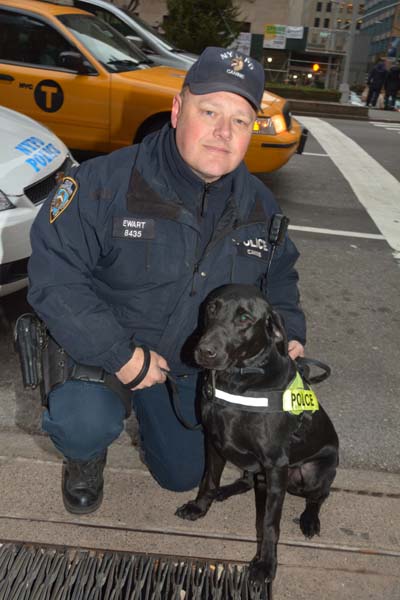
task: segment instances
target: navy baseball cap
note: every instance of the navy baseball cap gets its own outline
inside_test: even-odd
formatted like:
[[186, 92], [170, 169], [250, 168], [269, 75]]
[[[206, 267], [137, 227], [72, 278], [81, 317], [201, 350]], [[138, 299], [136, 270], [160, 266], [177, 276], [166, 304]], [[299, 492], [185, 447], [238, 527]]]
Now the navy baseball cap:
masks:
[[264, 90], [265, 81], [264, 70], [261, 64], [252, 58], [238, 51], [219, 47], [207, 47], [189, 70], [184, 81], [184, 86], [187, 85], [193, 94], [206, 94], [221, 91], [231, 92], [240, 95], [250, 102], [257, 111], [259, 110]]

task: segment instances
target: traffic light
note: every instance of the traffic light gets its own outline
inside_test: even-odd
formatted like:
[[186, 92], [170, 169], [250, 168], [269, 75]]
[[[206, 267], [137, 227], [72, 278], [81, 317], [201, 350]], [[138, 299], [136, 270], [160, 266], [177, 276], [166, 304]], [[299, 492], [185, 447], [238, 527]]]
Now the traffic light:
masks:
[[314, 63], [312, 66], [312, 69], [314, 73], [318, 73], [320, 70], [320, 65], [318, 63]]

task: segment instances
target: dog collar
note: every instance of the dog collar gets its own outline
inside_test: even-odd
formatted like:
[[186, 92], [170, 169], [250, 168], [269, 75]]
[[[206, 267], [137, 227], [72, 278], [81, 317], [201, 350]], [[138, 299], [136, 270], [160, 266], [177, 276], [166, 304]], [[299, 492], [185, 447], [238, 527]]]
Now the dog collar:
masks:
[[214, 399], [220, 404], [227, 405], [234, 405], [243, 410], [251, 411], [274, 412], [288, 412], [297, 416], [305, 411], [314, 412], [319, 409], [318, 399], [307, 383], [304, 382], [299, 372], [297, 372], [295, 377], [286, 389], [282, 390], [268, 390], [268, 392], [249, 392], [245, 395], [239, 395], [231, 394], [215, 387]]

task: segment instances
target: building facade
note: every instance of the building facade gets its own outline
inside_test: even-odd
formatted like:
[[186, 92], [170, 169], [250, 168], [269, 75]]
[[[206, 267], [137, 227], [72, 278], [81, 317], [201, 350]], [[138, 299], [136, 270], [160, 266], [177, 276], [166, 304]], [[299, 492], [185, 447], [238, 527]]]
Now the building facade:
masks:
[[[304, 5], [309, 0], [241, 0], [237, 3], [240, 9], [242, 19], [249, 24], [249, 31], [254, 34], [264, 34], [264, 23], [281, 23], [291, 25], [300, 25], [304, 9]], [[162, 25], [164, 17], [168, 14], [166, 0], [140, 0], [135, 11], [139, 16], [150, 24], [157, 27]], [[123, 7], [128, 7], [131, 2], [128, 0], [114, 0], [115, 3]]]
[[[364, 4], [362, 0], [357, 15], [353, 15], [353, 3], [345, 0], [241, 0], [237, 3], [243, 23], [243, 31], [251, 41], [248, 45], [250, 53], [264, 63], [267, 79], [276, 82], [286, 82], [317, 85], [327, 88], [338, 88], [342, 77], [346, 53], [348, 49], [350, 30], [352, 19], [357, 19], [356, 29], [358, 38]], [[165, 0], [140, 0], [135, 9], [136, 14], [155, 27], [162, 29], [164, 19], [167, 15], [167, 4]], [[364, 81], [367, 60], [364, 35], [364, 44], [359, 54], [358, 66], [352, 68], [350, 72], [352, 81]], [[128, 7], [130, 0], [114, 0], [117, 4]], [[357, 52], [355, 43], [355, 57]]]
[[365, 0], [365, 12], [362, 27], [362, 31], [367, 35], [370, 40], [368, 55], [368, 61], [370, 67], [380, 58], [387, 57], [390, 59], [400, 58], [400, 0]]

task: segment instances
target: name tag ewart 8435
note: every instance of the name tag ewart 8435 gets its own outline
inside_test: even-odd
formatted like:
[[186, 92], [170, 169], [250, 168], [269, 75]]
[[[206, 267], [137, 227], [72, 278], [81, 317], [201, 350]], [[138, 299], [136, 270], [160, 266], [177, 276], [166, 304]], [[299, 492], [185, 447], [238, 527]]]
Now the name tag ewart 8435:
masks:
[[154, 219], [148, 219], [141, 217], [113, 217], [113, 226], [112, 237], [116, 238], [133, 239], [154, 239], [155, 235], [155, 224]]

